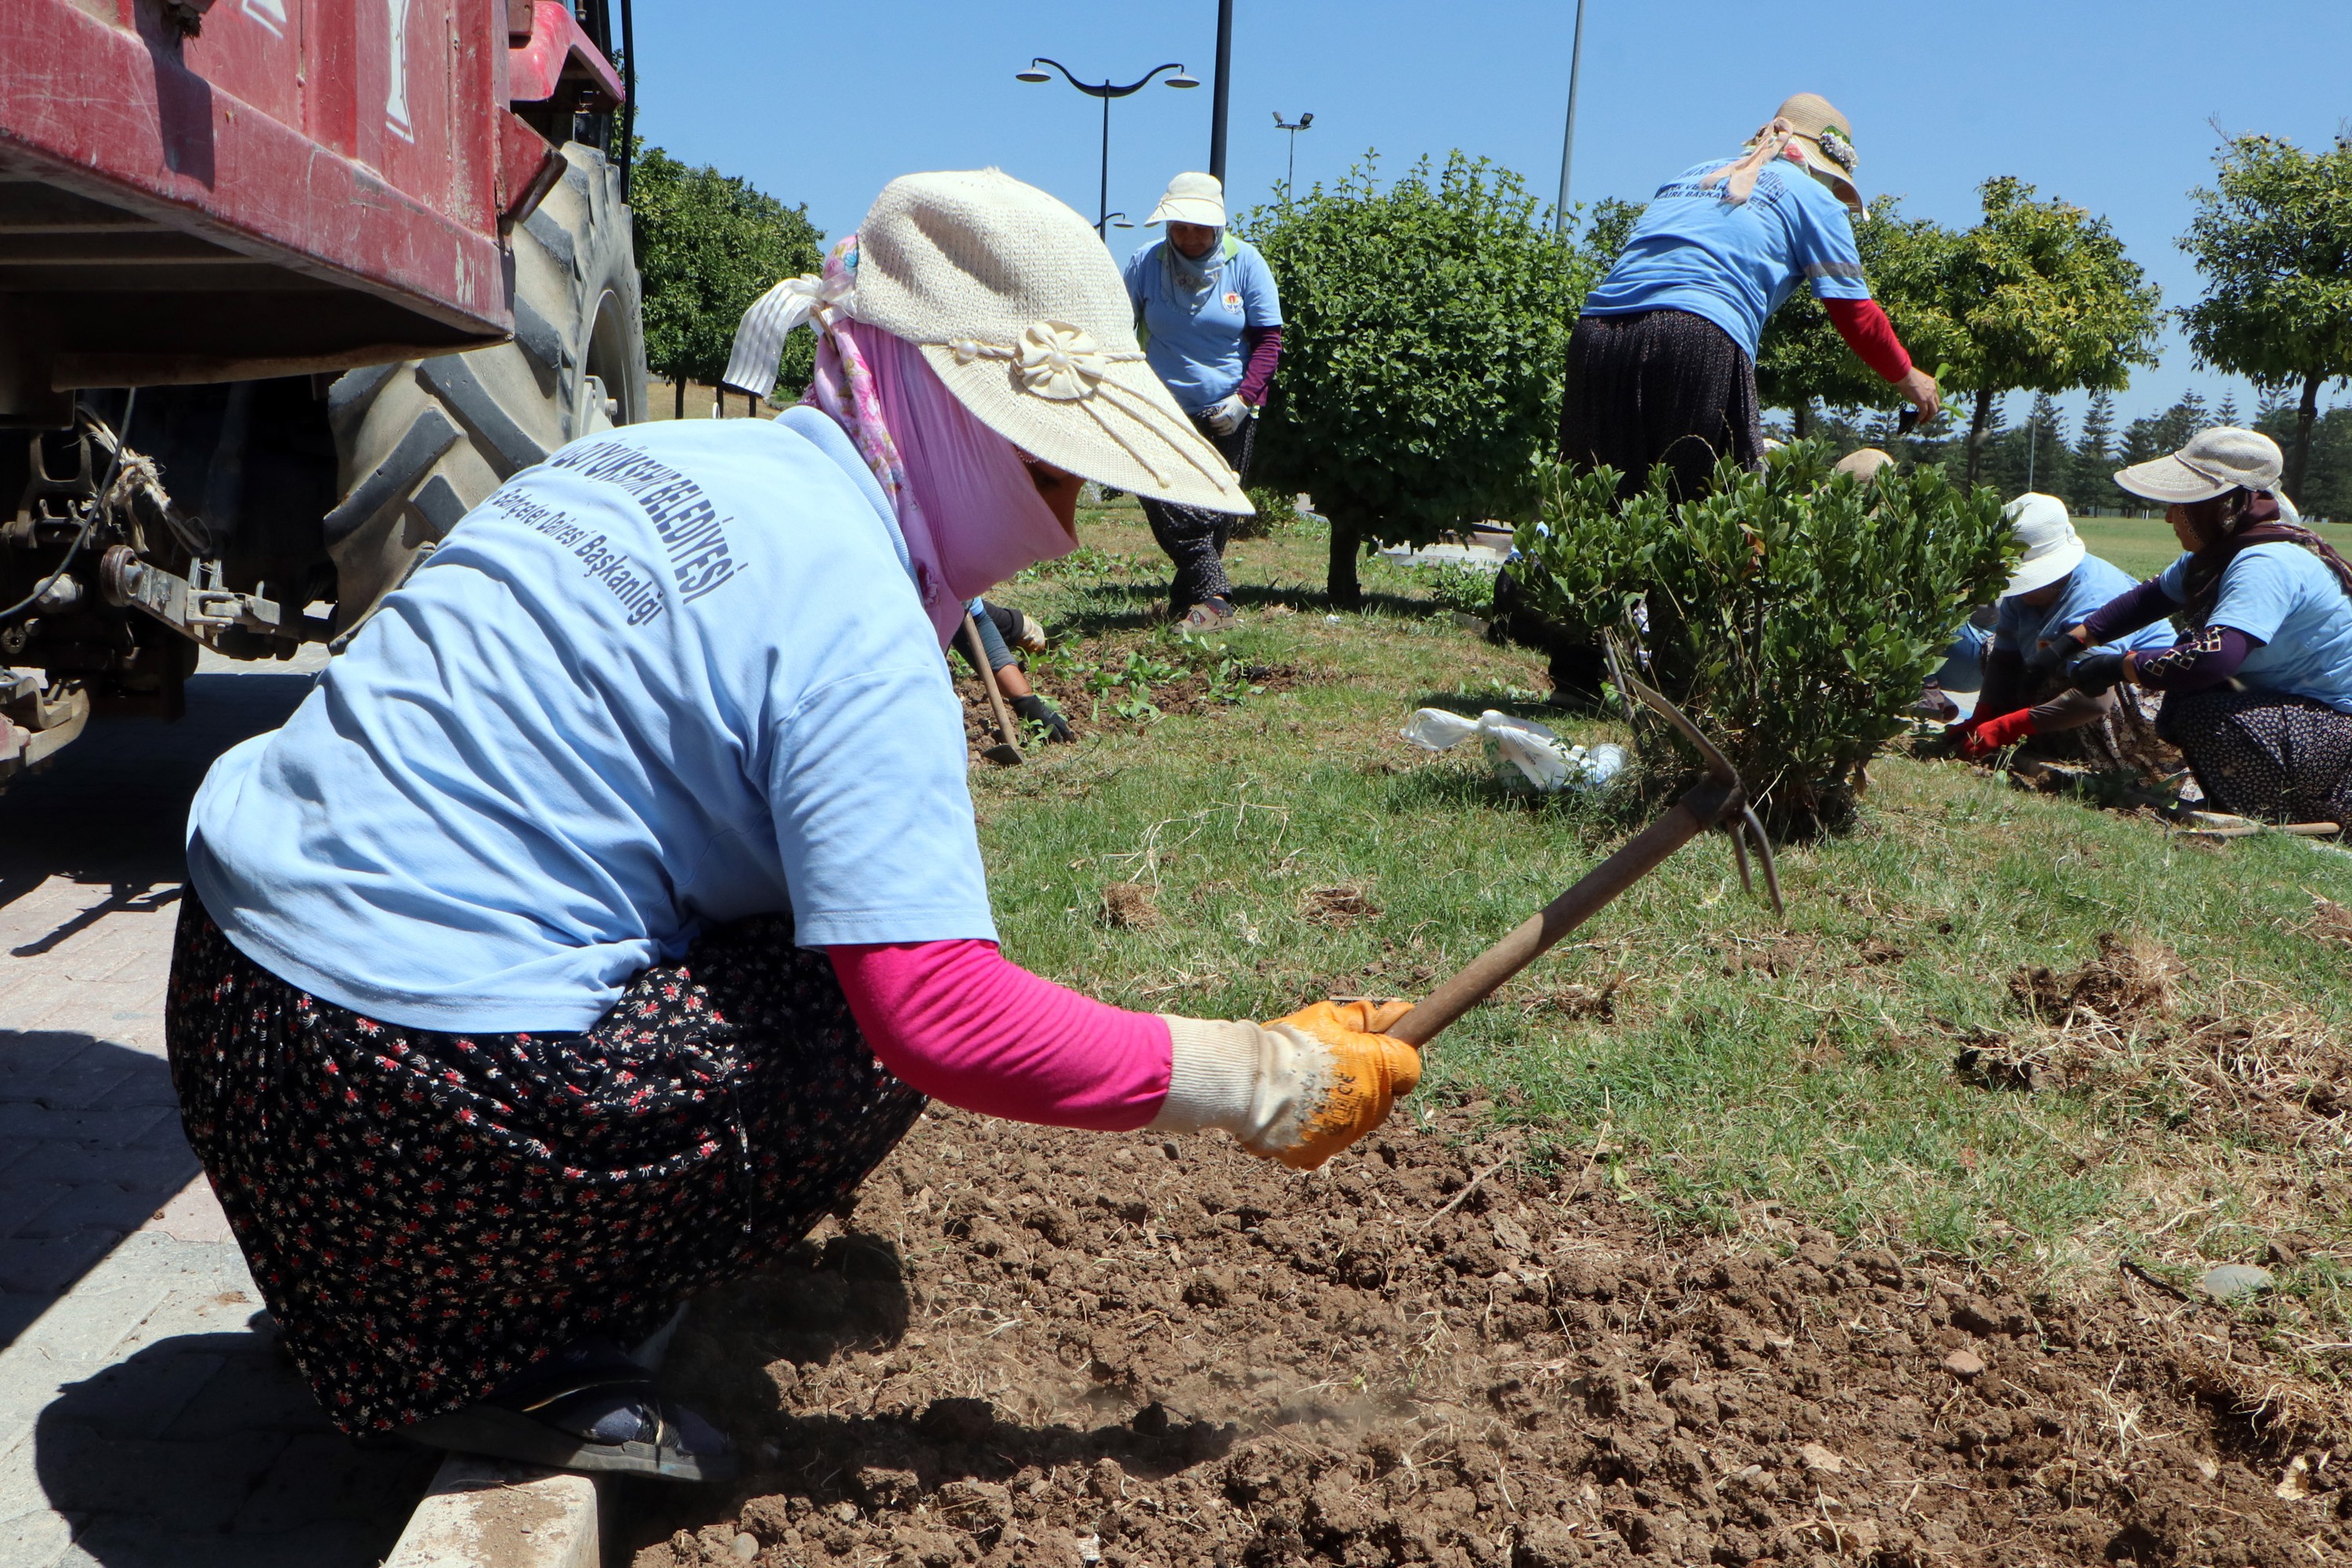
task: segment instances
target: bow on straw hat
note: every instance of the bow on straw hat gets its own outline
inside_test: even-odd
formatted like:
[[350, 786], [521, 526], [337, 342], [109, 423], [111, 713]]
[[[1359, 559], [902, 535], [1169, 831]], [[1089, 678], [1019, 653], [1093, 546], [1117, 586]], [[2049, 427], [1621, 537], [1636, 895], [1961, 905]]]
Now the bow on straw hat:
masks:
[[752, 306], [740, 325], [724, 383], [753, 393], [772, 389], [785, 335], [804, 321], [826, 331], [851, 319], [915, 344], [945, 386], [971, 415], [1026, 453], [1066, 471], [1149, 498], [1234, 515], [1254, 511], [1231, 467], [1199, 434], [1148, 364], [1136, 337], [1131, 305], [1118, 269], [1086, 219], [1046, 193], [991, 169], [908, 175], [887, 185], [858, 227], [855, 272], [832, 284], [814, 276], [782, 282]]
[[1749, 141], [1746, 156], [1710, 173], [1701, 184], [1727, 181], [1727, 195], [1735, 205], [1747, 201], [1761, 171], [1777, 158], [1800, 163], [1822, 181], [1858, 216], [1867, 217], [1867, 210], [1853, 175], [1858, 160], [1849, 120], [1823, 97], [1811, 93], [1801, 93], [1785, 100], [1771, 121]]

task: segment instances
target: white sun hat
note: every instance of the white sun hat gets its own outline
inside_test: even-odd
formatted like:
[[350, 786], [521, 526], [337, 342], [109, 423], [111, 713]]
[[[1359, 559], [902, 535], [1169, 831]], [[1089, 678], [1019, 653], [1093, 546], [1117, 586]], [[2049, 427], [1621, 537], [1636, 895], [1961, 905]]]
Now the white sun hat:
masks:
[[2165, 504], [2195, 502], [2213, 499], [2239, 488], [2259, 491], [2274, 490], [2283, 472], [2283, 453], [2274, 440], [2260, 433], [2233, 426], [2216, 426], [2197, 433], [2179, 452], [2115, 472], [2114, 480], [2128, 492]]
[[1146, 222], [1148, 226], [1170, 222], [1186, 223], [1218, 228], [1226, 227], [1227, 218], [1222, 182], [1211, 174], [1188, 172], [1176, 174]]
[[1122, 274], [1089, 223], [1052, 195], [993, 169], [911, 174], [890, 182], [858, 226], [854, 288], [837, 289], [817, 277], [787, 280], [753, 305], [738, 330], [727, 384], [772, 386], [784, 336], [804, 321], [844, 315], [915, 344], [951, 394], [981, 422], [1030, 455], [1067, 472], [1150, 499], [1239, 516], [1255, 512], [1232, 468], [1199, 433], [1144, 359]]
[[2014, 533], [2026, 546], [2025, 554], [2000, 595], [2004, 598], [2046, 587], [2070, 574], [2084, 559], [2088, 550], [2073, 525], [2063, 500], [2030, 491], [2010, 502], [2003, 511]]

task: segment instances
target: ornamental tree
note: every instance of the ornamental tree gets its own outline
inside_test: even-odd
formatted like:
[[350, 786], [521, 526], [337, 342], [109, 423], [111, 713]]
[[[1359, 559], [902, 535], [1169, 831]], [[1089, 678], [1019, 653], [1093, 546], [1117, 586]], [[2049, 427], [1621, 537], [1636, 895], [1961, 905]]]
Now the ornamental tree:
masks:
[[[1766, 406], [1789, 408], [1794, 416], [1794, 435], [1801, 439], [1811, 436], [1811, 407], [1816, 400], [1835, 408], [1892, 409], [1908, 405], [1898, 391], [1853, 353], [1810, 289], [1800, 287], [1769, 319], [1761, 341], [1756, 368], [1760, 400]], [[1856, 242], [1868, 284], [1915, 362], [1931, 369], [1947, 360], [1955, 328], [1945, 310], [1941, 281], [1957, 236], [1929, 219], [1903, 219], [1896, 198], [1878, 201], [1869, 217], [1853, 225]]]
[[2247, 134], [2231, 140], [2217, 155], [2216, 187], [2191, 192], [2197, 213], [2180, 243], [2207, 281], [2206, 296], [2179, 313], [2199, 363], [2244, 375], [2263, 388], [2300, 391], [2284, 481], [2289, 496], [2303, 497], [2320, 387], [2326, 381], [2352, 376], [2352, 141], [2341, 134], [2328, 151], [2310, 154], [2284, 139]]
[[[805, 205], [792, 208], [738, 177], [724, 175], [712, 167], [691, 168], [656, 147], [642, 147], [634, 164], [631, 193], [636, 258], [643, 282], [643, 321], [647, 365], [674, 384], [677, 416], [683, 416], [687, 381], [716, 382], [725, 370], [740, 315], [761, 293], [782, 279], [815, 270], [821, 262], [823, 236], [807, 218]], [[787, 345], [782, 380], [789, 385], [806, 382], [814, 345], [810, 335], [797, 332]]]
[[2034, 186], [2004, 175], [1980, 186], [1984, 219], [1956, 237], [1938, 278], [1940, 307], [1954, 329], [1943, 363], [1947, 385], [1975, 395], [1968, 449], [1968, 479], [1976, 479], [1994, 400], [2021, 388], [2056, 395], [2075, 389], [2118, 391], [2126, 388], [2132, 365], [2154, 366], [2160, 290], [2128, 257], [2105, 220], [2062, 200], [2034, 200]]
[[1360, 607], [1356, 562], [1360, 550], [1379, 542], [1420, 543], [1471, 520], [1525, 516], [1535, 506], [1537, 461], [1555, 446], [1567, 333], [1594, 268], [1591, 246], [1562, 246], [1517, 174], [1456, 152], [1433, 174], [1427, 159], [1383, 190], [1371, 154], [1342, 184], [1250, 214], [1250, 234], [1275, 275], [1282, 298], [1286, 338], [1280, 370], [1260, 422], [1256, 477], [1280, 489], [1309, 490], [1330, 524], [1328, 593], [1335, 606]]

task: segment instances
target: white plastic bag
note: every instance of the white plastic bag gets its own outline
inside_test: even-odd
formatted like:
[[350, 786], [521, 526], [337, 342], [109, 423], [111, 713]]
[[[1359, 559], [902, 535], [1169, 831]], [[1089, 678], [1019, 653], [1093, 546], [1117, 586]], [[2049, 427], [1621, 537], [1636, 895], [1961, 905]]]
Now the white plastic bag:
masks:
[[1539, 793], [1554, 793], [1567, 788], [1589, 793], [1603, 788], [1622, 771], [1627, 758], [1622, 747], [1606, 743], [1589, 749], [1564, 742], [1545, 725], [1489, 710], [1474, 721], [1445, 710], [1426, 708], [1415, 711], [1399, 733], [1410, 742], [1433, 752], [1444, 751], [1476, 735], [1497, 778], [1507, 784], [1516, 783], [1513, 773]]

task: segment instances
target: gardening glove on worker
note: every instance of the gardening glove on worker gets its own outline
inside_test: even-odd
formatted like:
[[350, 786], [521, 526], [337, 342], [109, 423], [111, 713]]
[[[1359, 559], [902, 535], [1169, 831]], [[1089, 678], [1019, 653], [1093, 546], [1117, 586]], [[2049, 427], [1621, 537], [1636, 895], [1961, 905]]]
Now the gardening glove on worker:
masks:
[[1171, 1040], [1171, 1087], [1152, 1130], [1193, 1132], [1222, 1127], [1253, 1152], [1299, 1170], [1312, 1170], [1385, 1121], [1395, 1101], [1417, 1085], [1421, 1062], [1415, 1048], [1381, 1032], [1410, 1011], [1410, 1004], [1326, 1001], [1263, 1026], [1243, 1021], [1206, 1021], [1163, 1015]]
[[1233, 435], [1252, 416], [1254, 410], [1236, 392], [1207, 409], [1202, 416], [1217, 436], [1225, 437]]
[[1043, 726], [1046, 732], [1048, 741], [1054, 742], [1069, 742], [1075, 741], [1075, 732], [1066, 718], [1043, 698], [1033, 692], [1012, 700], [1010, 706], [1013, 711], [1025, 720]]
[[2103, 650], [2086, 654], [2074, 660], [2066, 668], [2069, 684], [2090, 696], [2096, 697], [2107, 691], [2125, 678], [2125, 653], [2112, 650]]
[[1968, 726], [1962, 732], [1958, 753], [1968, 761], [1982, 760], [2038, 732], [2038, 728], [2030, 710], [2019, 710], [2012, 712], [1987, 719]]

